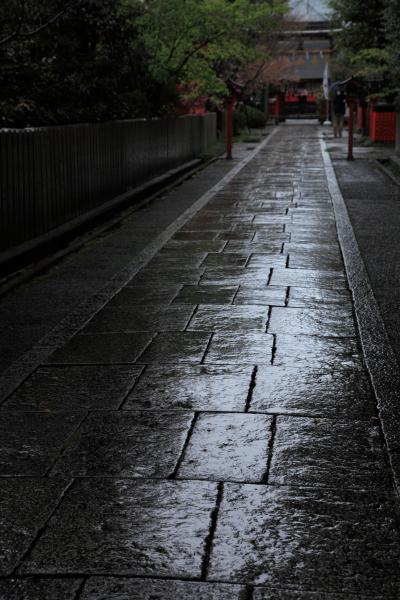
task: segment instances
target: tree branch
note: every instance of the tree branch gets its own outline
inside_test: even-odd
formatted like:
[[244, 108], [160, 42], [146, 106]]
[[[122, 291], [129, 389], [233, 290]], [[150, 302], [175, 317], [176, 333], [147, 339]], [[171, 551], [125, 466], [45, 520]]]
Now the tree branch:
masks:
[[21, 16], [19, 17], [16, 29], [10, 34], [0, 40], [0, 46], [4, 45], [18, 38], [28, 38], [33, 37], [51, 25], [67, 13], [72, 8], [80, 4], [82, 0], [75, 0], [66, 4], [66, 6], [47, 21], [33, 30], [23, 31], [23, 27], [25, 19], [26, 0], [21, 0]]
[[185, 67], [188, 62], [193, 56], [199, 52], [209, 44], [217, 39], [226, 33], [225, 31], [221, 31], [216, 34], [215, 35], [204, 40], [196, 46], [190, 51], [188, 53], [182, 60], [178, 66], [173, 70], [173, 74], [176, 75]]

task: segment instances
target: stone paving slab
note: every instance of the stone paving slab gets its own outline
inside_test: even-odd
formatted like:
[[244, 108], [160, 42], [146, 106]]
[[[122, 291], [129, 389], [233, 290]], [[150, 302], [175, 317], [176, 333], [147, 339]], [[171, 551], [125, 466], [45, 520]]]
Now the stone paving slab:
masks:
[[252, 367], [203, 366], [177, 365], [172, 364], [165, 366], [149, 366], [129, 396], [124, 408], [128, 409], [171, 410], [221, 411], [244, 412], [252, 375]]
[[318, 214], [318, 209], [311, 213], [311, 212], [305, 213], [303, 208], [303, 214], [298, 214], [297, 212], [291, 216], [291, 221], [286, 230], [295, 232], [299, 230], [308, 229], [306, 230], [317, 229], [320, 233], [321, 229], [330, 233], [335, 233], [335, 220], [333, 215], [325, 212]]
[[79, 589], [83, 580], [79, 579], [52, 579], [46, 578], [38, 579], [28, 578], [22, 579], [0, 580], [0, 597], [3, 600], [75, 600]]
[[269, 202], [265, 201], [247, 201], [243, 209], [243, 212], [248, 212], [254, 215], [259, 214], [263, 214], [286, 215], [288, 210], [292, 206], [292, 202], [290, 200], [286, 201], [279, 201], [275, 199]]
[[320, 269], [325, 271], [342, 272], [344, 267], [341, 257], [333, 258], [329, 256], [319, 253], [312, 254], [299, 252], [290, 252], [288, 264], [288, 267], [296, 269], [302, 268], [307, 270]]
[[[230, 213], [224, 212], [221, 216], [220, 222], [224, 226], [228, 224], [233, 226], [240, 225], [238, 226], [246, 225], [250, 225], [254, 222], [254, 218], [255, 218], [253, 214], [249, 214], [241, 210], [231, 211]], [[209, 216], [210, 222], [213, 222], [216, 213], [210, 212]]]
[[234, 414], [212, 414], [202, 413], [196, 421], [193, 431], [177, 474], [178, 478], [191, 479], [202, 479], [216, 481], [230, 481], [261, 482], [266, 474], [269, 454], [269, 445], [272, 432], [272, 418], [262, 415]]
[[[325, 242], [326, 243], [296, 243], [286, 242], [284, 245], [284, 249], [285, 253], [292, 254], [305, 254], [310, 256], [315, 255], [321, 256], [335, 260], [342, 257], [341, 253], [340, 248], [338, 241], [336, 241], [333, 244]], [[315, 211], [314, 207], [312, 210]]]
[[163, 252], [159, 252], [153, 259], [152, 258], [146, 266], [147, 269], [152, 269], [160, 271], [164, 269], [168, 270], [173, 269], [181, 269], [185, 270], [189, 268], [198, 268], [203, 264], [208, 254], [207, 252], [198, 252], [188, 251], [188, 248], [185, 248], [185, 253], [183, 257], [183, 252], [173, 251], [165, 248]]
[[222, 222], [212, 218], [203, 221], [200, 219], [193, 219], [181, 228], [183, 232], [193, 232], [210, 231], [218, 233], [222, 231], [228, 232], [232, 231], [234, 225], [230, 223], [224, 225]]
[[263, 269], [272, 267], [275, 268], [285, 268], [287, 261], [287, 255], [274, 253], [276, 254], [257, 253], [255, 249], [248, 262], [247, 267], [253, 269]]
[[336, 489], [390, 489], [390, 475], [384, 452], [380, 429], [377, 420], [348, 422], [328, 419], [279, 416], [277, 420], [273, 454], [269, 479], [270, 484], [318, 487], [332, 487]]
[[56, 411], [88, 409], [102, 410], [117, 409], [132, 388], [144, 367], [132, 365], [100, 365], [74, 366], [66, 365], [63, 366], [40, 367], [13, 393], [2, 407], [6, 409], [30, 411]]
[[[320, 201], [318, 206], [307, 206], [307, 202], [303, 202], [303, 206], [298, 206], [296, 202], [296, 208], [290, 207], [289, 212], [293, 217], [293, 222], [304, 219], [304, 217], [309, 217], [314, 220], [316, 217], [331, 218], [334, 222], [334, 210], [332, 204], [326, 203], [324, 204], [319, 198]], [[325, 174], [322, 170], [322, 183], [325, 184]], [[310, 181], [314, 184], [312, 185], [316, 184], [316, 180], [313, 176]], [[316, 197], [315, 200], [319, 200]]]
[[154, 286], [155, 282], [162, 285], [189, 285], [187, 284], [197, 285], [204, 271], [204, 268], [194, 269], [181, 269], [177, 268], [163, 269], [159, 269], [143, 268], [132, 280], [130, 286]]
[[157, 477], [167, 477], [172, 473], [182, 451], [193, 417], [192, 413], [177, 411], [171, 413], [148, 411], [142, 412], [93, 412], [75, 435], [73, 440], [52, 469], [52, 475], [78, 476], [111, 476], [144, 478]]
[[109, 301], [108, 306], [129, 306], [163, 304], [167, 305], [171, 302], [179, 292], [182, 286], [180, 284], [176, 285], [171, 285], [159, 286], [161, 285], [154, 286], [154, 282], [153, 284], [146, 286], [125, 287]]
[[357, 340], [350, 338], [334, 338], [299, 335], [295, 336], [283, 334], [278, 334], [276, 343], [277, 347], [274, 359], [274, 364], [278, 366], [299, 367], [321, 369], [335, 369], [345, 367], [360, 369], [363, 367], [362, 358], [359, 349]]
[[265, 225], [257, 230], [256, 229], [254, 237], [252, 241], [253, 243], [262, 244], [267, 244], [280, 242], [283, 243], [288, 242], [291, 238], [291, 234], [288, 232], [275, 233], [275, 234], [268, 232], [268, 229]]
[[276, 287], [264, 285], [263, 287], [258, 288], [242, 286], [241, 285], [234, 299], [234, 305], [260, 305], [265, 307], [268, 306], [285, 306], [288, 293], [288, 288], [282, 287]]
[[331, 418], [368, 419], [376, 416], [376, 410], [374, 394], [368, 377], [363, 371], [345, 368], [333, 370], [325, 370], [310, 368], [293, 368], [274, 366], [263, 366], [258, 368], [250, 407], [250, 411], [277, 414], [289, 414], [327, 417]]
[[210, 482], [176, 482], [170, 481], [154, 482], [94, 478], [76, 481], [68, 491], [61, 505], [50, 521], [45, 532], [21, 566], [20, 573], [71, 574], [75, 573], [159, 576], [198, 578], [201, 573], [203, 556], [212, 512], [216, 503], [217, 485]]
[[180, 235], [186, 235], [183, 239], [176, 237], [180, 234], [177, 234], [167, 242], [159, 252], [159, 256], [164, 256], [165, 254], [177, 256], [190, 255], [193, 253], [218, 253], [222, 251], [226, 245], [226, 241], [214, 239], [201, 239], [203, 238], [207, 238], [207, 234], [212, 234], [212, 238], [217, 234], [214, 232], [187, 232]]
[[244, 586], [179, 581], [167, 580], [107, 578], [94, 577], [89, 578], [83, 589], [81, 600], [245, 600], [245, 590]]
[[265, 332], [268, 318], [268, 309], [260, 306], [230, 306], [226, 307], [222, 306], [202, 306], [200, 305], [191, 320], [188, 326], [188, 331], [231, 332], [237, 330], [243, 332], [252, 331]]
[[232, 303], [239, 289], [239, 286], [212, 286], [201, 285], [197, 286], [183, 286], [172, 303], [185, 304], [189, 304], [193, 305], [198, 304], [218, 304], [220, 305]]
[[56, 507], [61, 498], [66, 485], [65, 481], [61, 479], [15, 478], [4, 478], [1, 480], [0, 493], [0, 554], [2, 558], [0, 565], [0, 575], [10, 575], [28, 550], [39, 532]]
[[191, 318], [195, 307], [193, 306], [181, 306], [177, 307], [173, 306], [166, 307], [162, 305], [149, 305], [145, 307], [106, 307], [94, 316], [92, 320], [83, 328], [82, 333], [125, 333], [139, 331], [175, 331], [184, 330]]
[[268, 282], [270, 278], [270, 272], [274, 265], [272, 260], [271, 262], [262, 268], [246, 268], [232, 267], [221, 269], [207, 269], [201, 279], [200, 284], [232, 286], [237, 285], [243, 285], [259, 287], [259, 286]]
[[251, 233], [253, 236], [251, 241], [264, 242], [289, 241], [290, 237], [290, 232], [286, 232], [286, 224], [278, 224], [256, 223], [255, 222], [248, 224], [236, 224], [234, 231], [244, 233]]
[[[177, 231], [171, 239], [167, 244], [171, 245], [175, 242], [184, 241], [189, 241], [189, 242], [193, 241], [196, 243], [201, 241], [216, 240], [218, 234], [214, 231], [193, 232], [189, 231]], [[213, 251], [218, 251], [216, 250], [210, 250]], [[214, 248], [216, 246], [211, 246]]]
[[302, 307], [311, 309], [318, 308], [325, 305], [331, 305], [340, 306], [348, 310], [352, 310], [351, 297], [349, 291], [341, 289], [327, 289], [300, 287], [290, 287], [290, 290], [288, 302], [288, 307]]
[[63, 347], [53, 353], [49, 358], [47, 364], [107, 364], [130, 363], [135, 362], [149, 344], [154, 335], [148, 332], [125, 333], [98, 334], [80, 334], [75, 336]]
[[201, 265], [207, 268], [230, 267], [244, 267], [248, 261], [250, 257], [250, 253], [236, 253], [231, 252], [231, 253], [209, 253]]
[[400, 572], [398, 568], [400, 557], [399, 533], [394, 517], [392, 501], [385, 495], [375, 495], [368, 492], [326, 489], [278, 488], [250, 485], [226, 484], [213, 544], [210, 568], [208, 574], [210, 580], [229, 581], [238, 583], [253, 582], [258, 585], [267, 585], [300, 591], [304, 590], [348, 594], [363, 594], [367, 596], [394, 595], [400, 591]]
[[210, 333], [200, 332], [184, 332], [180, 333], [159, 333], [144, 353], [140, 356], [140, 362], [145, 364], [148, 363], [200, 363], [206, 351], [211, 337]]
[[[217, 234], [217, 239], [226, 242], [230, 243], [231, 241], [235, 242], [239, 242], [248, 243], [252, 241], [254, 237], [254, 231], [250, 230], [242, 231], [235, 229], [230, 231], [221, 232]], [[279, 233], [276, 229], [276, 234], [279, 235]], [[239, 251], [241, 250], [236, 250]]]
[[54, 414], [46, 412], [26, 413], [6, 411], [2, 414], [0, 422], [0, 476], [38, 476], [45, 475], [54, 462], [70, 436], [77, 428], [86, 415], [86, 412], [74, 413], [59, 412]]
[[293, 227], [290, 232], [290, 241], [294, 243], [326, 243], [337, 244], [337, 233], [332, 230], [328, 232], [321, 232], [316, 228], [313, 230], [309, 229], [307, 230], [301, 229], [298, 227], [295, 228]]
[[255, 216], [253, 222], [254, 226], [264, 225], [279, 224], [291, 224], [292, 220], [292, 216], [268, 214], [259, 215], [261, 214]]
[[259, 333], [244, 333], [240, 332], [236, 334], [218, 333], [214, 334], [207, 352], [204, 362], [207, 364], [268, 364], [272, 361], [272, 352], [274, 340], [272, 335]]
[[347, 289], [347, 285], [343, 274], [329, 271], [322, 271], [314, 269], [274, 269], [271, 280], [271, 285], [319, 288], [338, 289]]
[[249, 254], [253, 253], [271, 255], [275, 255], [281, 253], [283, 242], [282, 238], [276, 239], [275, 243], [268, 235], [268, 240], [264, 242], [260, 241], [252, 241], [250, 242], [241, 240], [241, 241], [236, 240], [228, 241], [222, 252], [225, 253], [237, 253], [244, 252]]
[[346, 337], [355, 338], [356, 334], [355, 324], [352, 310], [336, 306], [312, 308], [286, 308], [273, 307], [268, 329], [269, 333], [297, 335], [306, 335], [326, 337], [338, 337], [342, 338]]

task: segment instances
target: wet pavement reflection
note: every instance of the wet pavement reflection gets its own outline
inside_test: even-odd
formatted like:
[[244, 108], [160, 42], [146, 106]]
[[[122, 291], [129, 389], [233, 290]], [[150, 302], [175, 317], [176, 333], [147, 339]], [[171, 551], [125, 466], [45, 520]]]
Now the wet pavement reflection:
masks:
[[251, 600], [394, 600], [400, 597], [400, 539], [391, 471], [381, 430], [375, 395], [366, 369], [337, 234], [316, 125], [283, 126], [249, 163], [181, 226], [136, 274], [133, 269], [119, 289], [109, 295], [64, 345], [46, 348], [48, 356], [32, 369], [2, 404], [0, 465], [1, 555], [0, 599], [8, 600]]
[[88, 478], [76, 480], [60, 507], [49, 523], [44, 534], [26, 558], [20, 569], [20, 573], [75, 573], [96, 574], [116, 572], [126, 575], [163, 575], [198, 578], [201, 574], [204, 540], [208, 532], [210, 518], [215, 502], [217, 484], [209, 482], [143, 481]]
[[398, 551], [398, 532], [391, 501], [385, 495], [333, 489], [326, 490], [292, 487], [278, 487], [226, 484], [215, 536], [209, 575], [211, 579], [239, 582], [251, 581], [258, 585], [324, 592], [340, 592], [349, 598], [354, 594], [364, 593], [373, 597], [395, 594], [400, 582]]

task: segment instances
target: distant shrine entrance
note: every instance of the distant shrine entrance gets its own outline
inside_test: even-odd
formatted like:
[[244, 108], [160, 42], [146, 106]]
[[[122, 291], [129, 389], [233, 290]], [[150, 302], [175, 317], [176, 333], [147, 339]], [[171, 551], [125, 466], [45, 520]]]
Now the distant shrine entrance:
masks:
[[291, 18], [287, 24], [286, 30], [281, 33], [276, 49], [276, 54], [287, 63], [290, 76], [281, 83], [270, 96], [270, 115], [275, 116], [276, 120], [311, 118], [325, 120], [326, 106], [322, 90], [322, 84], [326, 65], [330, 64], [332, 51], [332, 25], [327, 1], [321, 0], [289, 0], [292, 9]]

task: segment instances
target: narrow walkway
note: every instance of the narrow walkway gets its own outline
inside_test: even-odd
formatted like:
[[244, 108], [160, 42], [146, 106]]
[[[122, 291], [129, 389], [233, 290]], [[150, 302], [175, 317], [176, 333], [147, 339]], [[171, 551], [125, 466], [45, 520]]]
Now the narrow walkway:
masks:
[[337, 236], [336, 226], [316, 125], [281, 126], [272, 139], [196, 213], [180, 225], [139, 271], [125, 269], [79, 315], [83, 326], [65, 345], [59, 342], [74, 333], [73, 320], [17, 363], [2, 388], [13, 387], [2, 406], [0, 466], [1, 552], [0, 598], [4, 599], [77, 600], [173, 600], [396, 600], [400, 593], [400, 541], [392, 479], [373, 392], [365, 366]]

